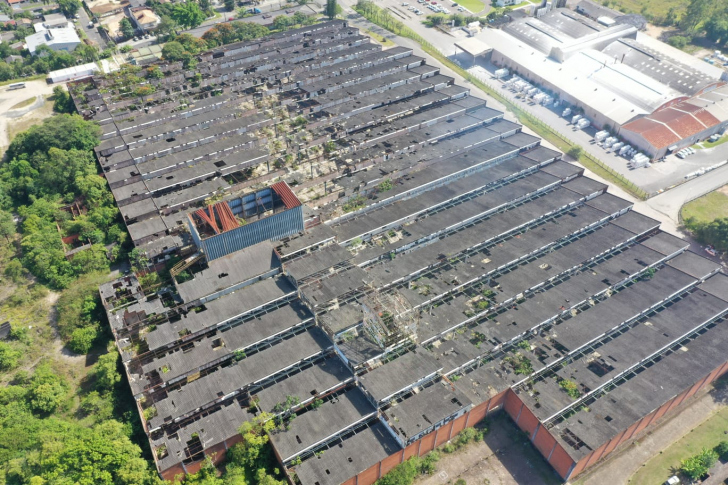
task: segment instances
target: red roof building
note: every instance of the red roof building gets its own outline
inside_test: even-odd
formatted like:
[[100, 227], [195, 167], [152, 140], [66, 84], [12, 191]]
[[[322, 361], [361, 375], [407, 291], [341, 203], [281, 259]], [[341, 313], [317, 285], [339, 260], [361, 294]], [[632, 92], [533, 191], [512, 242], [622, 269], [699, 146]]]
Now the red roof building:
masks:
[[645, 149], [652, 157], [659, 158], [672, 149], [691, 145], [702, 139], [706, 138], [720, 129], [721, 121], [707, 110], [688, 101], [684, 101], [675, 105], [664, 108], [653, 113], [623, 125], [619, 135], [636, 147]]

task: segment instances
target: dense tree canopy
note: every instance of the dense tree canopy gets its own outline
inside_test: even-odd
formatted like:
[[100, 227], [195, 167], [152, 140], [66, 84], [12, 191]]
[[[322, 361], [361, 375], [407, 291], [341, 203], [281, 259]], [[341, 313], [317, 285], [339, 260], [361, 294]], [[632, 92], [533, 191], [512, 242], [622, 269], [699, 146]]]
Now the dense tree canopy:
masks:
[[[42, 281], [56, 288], [65, 288], [80, 274], [108, 269], [107, 251], [104, 244], [125, 242], [126, 235], [118, 219], [118, 210], [104, 178], [98, 176], [92, 148], [99, 142], [100, 129], [96, 124], [85, 121], [78, 115], [61, 114], [48, 119], [15, 137], [7, 151], [0, 168], [0, 208], [16, 210], [23, 220], [20, 226], [22, 236], [23, 264]], [[78, 235], [81, 242], [93, 245], [88, 250], [79, 252], [71, 259], [67, 259], [61, 238], [66, 235]], [[76, 201], [85, 208], [84, 212], [74, 217], [68, 212], [61, 210], [61, 206]]]
[[191, 0], [187, 0], [186, 2], [177, 4], [174, 6], [171, 17], [180, 25], [189, 28], [193, 28], [199, 26], [205, 19], [205, 12], [201, 9], [199, 4]]
[[680, 26], [692, 34], [704, 32], [709, 39], [720, 44], [728, 44], [728, 0], [690, 0], [684, 15], [680, 21]]
[[72, 16], [76, 14], [81, 7], [81, 2], [78, 0], [57, 0], [58, 5], [62, 12], [67, 15]]

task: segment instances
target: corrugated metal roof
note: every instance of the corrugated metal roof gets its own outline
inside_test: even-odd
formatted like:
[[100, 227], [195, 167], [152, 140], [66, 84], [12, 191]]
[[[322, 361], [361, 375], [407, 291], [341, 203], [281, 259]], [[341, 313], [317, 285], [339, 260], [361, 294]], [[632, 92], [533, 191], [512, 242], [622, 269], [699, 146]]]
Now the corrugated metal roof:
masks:
[[652, 114], [626, 124], [623, 128], [639, 134], [653, 146], [657, 148], [664, 148], [703, 131], [720, 123], [718, 119], [705, 109], [688, 102], [682, 102], [673, 106], [657, 111]]
[[271, 189], [275, 191], [281, 198], [286, 208], [290, 209], [301, 205], [301, 203], [292, 191], [286, 182], [279, 182], [271, 185]]

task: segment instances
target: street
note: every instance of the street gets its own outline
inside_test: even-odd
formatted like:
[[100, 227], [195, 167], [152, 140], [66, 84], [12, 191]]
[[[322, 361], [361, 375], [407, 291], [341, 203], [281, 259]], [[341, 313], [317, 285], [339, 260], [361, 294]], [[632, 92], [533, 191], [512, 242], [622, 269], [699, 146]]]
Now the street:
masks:
[[97, 29], [98, 24], [94, 24], [94, 28], [88, 28], [90, 20], [88, 13], [84, 8], [80, 8], [78, 11], [79, 18], [75, 24], [77, 30], [83, 31], [88, 37], [100, 50], [104, 50], [107, 46], [106, 42]]

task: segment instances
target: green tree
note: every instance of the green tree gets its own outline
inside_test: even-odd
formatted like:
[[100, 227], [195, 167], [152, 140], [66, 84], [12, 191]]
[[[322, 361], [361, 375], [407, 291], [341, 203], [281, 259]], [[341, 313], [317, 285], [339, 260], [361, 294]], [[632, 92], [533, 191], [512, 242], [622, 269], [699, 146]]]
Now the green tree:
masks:
[[33, 389], [30, 403], [34, 410], [44, 413], [53, 413], [63, 402], [67, 394], [67, 390], [63, 383], [59, 381], [54, 382], [42, 383]]
[[162, 50], [162, 55], [164, 59], [172, 62], [184, 60], [189, 54], [179, 42], [175, 41], [172, 41], [165, 44]]
[[272, 24], [274, 29], [284, 31], [288, 29], [292, 25], [291, 20], [288, 16], [284, 15], [279, 16], [275, 17]]
[[21, 262], [17, 259], [13, 259], [6, 264], [4, 272], [4, 275], [9, 278], [14, 282], [18, 283], [22, 282], [23, 278], [25, 277], [26, 271], [23, 267]]
[[99, 143], [101, 128], [95, 123], [86, 121], [79, 115], [64, 114], [45, 119], [42, 124], [34, 125], [28, 130], [17, 135], [10, 144], [7, 153], [7, 158], [11, 159], [24, 154], [30, 156], [38, 152], [46, 152], [53, 147], [65, 150], [77, 149], [90, 152]]
[[698, 31], [703, 24], [711, 18], [720, 4], [721, 3], [714, 0], [690, 0], [690, 1], [682, 18], [680, 23], [682, 28], [688, 31]]
[[73, 331], [68, 346], [70, 350], [78, 354], [87, 354], [91, 349], [98, 336], [98, 329], [94, 326], [88, 326], [86, 327], [78, 328]]
[[459, 14], [455, 14], [451, 15], [450, 20], [455, 23], [453, 24], [456, 26], [463, 26], [465, 23], [465, 18], [463, 15]]
[[442, 15], [437, 14], [439, 15], [429, 15], [428, 14], [427, 19], [433, 26], [437, 26], [443, 24], [445, 17]]
[[128, 18], [124, 17], [119, 23], [119, 29], [122, 34], [124, 38], [128, 39], [134, 36], [135, 30], [131, 22]]
[[111, 345], [109, 352], [99, 357], [99, 359], [95, 365], [93, 373], [96, 379], [96, 388], [103, 391], [113, 389], [115, 385], [121, 381], [121, 375], [118, 370], [118, 364], [119, 354]]
[[716, 452], [721, 460], [728, 460], [728, 441], [724, 440], [725, 441], [722, 441], [714, 448]]
[[4, 237], [8, 243], [12, 235], [13, 237], [16, 232], [16, 226], [13, 215], [9, 212], [0, 209], [0, 236]]
[[75, 107], [72, 99], [69, 93], [61, 86], [55, 86], [53, 90], [53, 102], [54, 100], [53, 110], [58, 113], [71, 113], [75, 112]]
[[684, 460], [681, 462], [680, 471], [693, 480], [698, 480], [707, 474], [711, 467], [715, 464], [718, 459], [718, 453], [711, 449], [703, 448], [700, 453]]
[[63, 13], [69, 16], [75, 15], [81, 7], [81, 2], [78, 0], [57, 0], [57, 4]]
[[715, 43], [728, 43], [728, 7], [723, 15], [713, 17], [706, 22], [705, 25], [706, 36]]
[[165, 37], [173, 33], [175, 33], [178, 26], [177, 22], [169, 15], [162, 14], [160, 17], [160, 22], [156, 28], [156, 33], [161, 36]]
[[675, 36], [671, 36], [668, 40], [668, 44], [676, 48], [680, 49], [684, 49], [687, 45], [689, 41], [688, 37], [676, 35]]
[[235, 0], [224, 0], [224, 5], [226, 10], [230, 12], [235, 10]]
[[324, 14], [330, 19], [328, 20], [332, 20], [336, 17], [337, 13], [338, 5], [336, 0], [327, 0], [326, 5], [324, 12]]
[[186, 2], [177, 4], [173, 8], [171, 16], [179, 25], [189, 28], [193, 28], [199, 26], [205, 19], [205, 15], [198, 3], [188, 0]]

